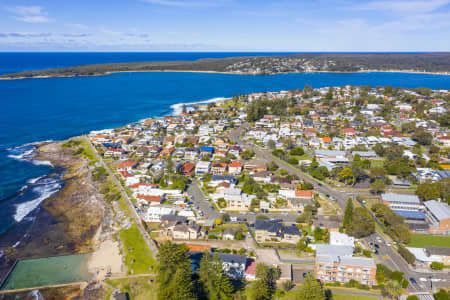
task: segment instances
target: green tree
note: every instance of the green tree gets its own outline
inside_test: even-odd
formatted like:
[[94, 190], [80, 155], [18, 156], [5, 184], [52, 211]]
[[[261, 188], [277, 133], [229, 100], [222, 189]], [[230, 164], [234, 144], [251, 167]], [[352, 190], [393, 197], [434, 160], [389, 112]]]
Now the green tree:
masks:
[[255, 274], [256, 280], [253, 285], [253, 299], [258, 300], [268, 300], [272, 299], [274, 293], [276, 288], [276, 281], [279, 276], [279, 272], [276, 268], [266, 265], [263, 263], [258, 263], [255, 270]]
[[242, 159], [247, 160], [251, 159], [254, 155], [254, 152], [251, 150], [246, 150], [244, 151], [240, 154], [240, 155]]
[[325, 300], [325, 294], [322, 285], [316, 280], [312, 274], [308, 273], [306, 276], [304, 281], [298, 292], [297, 297], [296, 295], [296, 300]]
[[343, 226], [344, 228], [348, 228], [352, 221], [353, 215], [353, 202], [351, 198], [350, 197], [347, 201], [344, 214], [343, 221]]
[[344, 168], [342, 171], [337, 174], [338, 178], [341, 180], [345, 181], [347, 183], [349, 179], [353, 178], [353, 172], [351, 168]]
[[424, 183], [419, 184], [416, 191], [416, 195], [421, 199], [425, 201], [426, 200], [436, 199], [440, 197], [440, 192], [439, 187], [437, 183], [428, 182], [424, 182]]
[[371, 183], [370, 187], [370, 191], [373, 193], [378, 194], [384, 192], [386, 188], [386, 184], [382, 180], [378, 179]]
[[199, 275], [199, 281], [205, 295], [207, 299], [218, 300], [227, 300], [233, 298], [233, 293], [234, 289], [230, 279], [229, 279], [224, 270], [222, 264], [223, 264], [217, 252], [212, 259], [208, 251], [204, 253], [200, 262], [200, 266], [196, 273]]
[[432, 142], [433, 138], [432, 134], [426, 131], [421, 127], [414, 132], [413, 139], [417, 140], [421, 145], [430, 145]]
[[431, 264], [431, 268], [435, 270], [442, 270], [444, 268], [444, 264], [439, 262], [432, 262]]
[[367, 236], [371, 234], [375, 231], [375, 223], [373, 219], [367, 210], [362, 207], [358, 207], [354, 209], [351, 222], [347, 227], [347, 233], [354, 237], [359, 238]]
[[415, 258], [414, 254], [412, 254], [409, 250], [402, 246], [399, 246], [398, 251], [401, 256], [410, 264], [411, 264], [415, 262]]
[[188, 254], [188, 248], [183, 244], [175, 244], [169, 241], [170, 242], [163, 243], [159, 249], [158, 256], [159, 265], [158, 269], [157, 280], [159, 284], [158, 287], [158, 299], [162, 300], [191, 299], [195, 299], [195, 295], [193, 289], [193, 282], [191, 277], [192, 271], [190, 266], [191, 264]]
[[384, 292], [394, 299], [398, 299], [402, 292], [402, 287], [398, 281], [394, 280], [389, 280], [391, 281], [386, 282], [384, 286]]

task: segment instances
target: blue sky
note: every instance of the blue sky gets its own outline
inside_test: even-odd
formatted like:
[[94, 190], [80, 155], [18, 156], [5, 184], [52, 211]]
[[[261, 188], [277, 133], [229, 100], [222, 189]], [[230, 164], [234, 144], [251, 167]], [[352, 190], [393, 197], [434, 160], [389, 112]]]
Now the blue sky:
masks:
[[42, 0], [0, 0], [0, 51], [210, 51], [423, 51], [450, 51], [450, 0], [308, 0], [244, 0]]

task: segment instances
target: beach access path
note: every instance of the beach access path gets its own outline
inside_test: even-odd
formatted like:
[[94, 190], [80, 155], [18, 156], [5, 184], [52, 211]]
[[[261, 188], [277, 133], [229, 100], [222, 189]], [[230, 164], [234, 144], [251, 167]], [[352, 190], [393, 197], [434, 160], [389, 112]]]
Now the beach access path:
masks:
[[122, 185], [114, 173], [104, 161], [102, 157], [99, 154], [94, 146], [91, 142], [85, 135], [81, 137], [86, 140], [88, 144], [94, 152], [98, 160], [108, 173], [117, 187], [119, 188], [121, 195], [125, 201], [135, 221], [142, 236], [156, 259], [158, 251], [158, 249], [155, 243], [147, 232], [142, 224], [142, 222], [133, 205]]

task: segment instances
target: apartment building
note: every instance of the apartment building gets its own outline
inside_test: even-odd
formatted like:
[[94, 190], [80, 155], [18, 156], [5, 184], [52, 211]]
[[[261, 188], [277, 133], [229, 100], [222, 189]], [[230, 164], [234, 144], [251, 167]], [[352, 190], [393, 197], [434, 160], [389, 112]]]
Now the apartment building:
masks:
[[372, 258], [355, 257], [345, 256], [334, 256], [324, 254], [326, 255], [317, 255], [315, 263], [315, 277], [323, 282], [336, 282], [345, 283], [353, 279], [363, 284], [370, 286], [374, 285], [376, 282], [376, 264]]

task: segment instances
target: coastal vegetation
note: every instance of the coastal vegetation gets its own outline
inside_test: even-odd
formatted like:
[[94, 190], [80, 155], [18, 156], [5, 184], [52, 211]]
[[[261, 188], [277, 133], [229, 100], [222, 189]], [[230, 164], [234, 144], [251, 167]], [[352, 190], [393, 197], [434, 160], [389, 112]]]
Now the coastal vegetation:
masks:
[[355, 72], [372, 70], [383, 71], [446, 72], [450, 72], [450, 54], [444, 53], [399, 54], [311, 54], [301, 54], [277, 56], [256, 56], [213, 59], [202, 59], [194, 61], [164, 61], [125, 63], [94, 64], [36, 71], [25, 71], [1, 76], [1, 78], [8, 79], [43, 77], [64, 77], [105, 75], [117, 72], [179, 71], [217, 72], [247, 74], [268, 74], [308, 72]]

